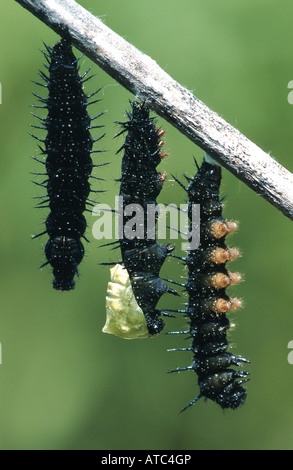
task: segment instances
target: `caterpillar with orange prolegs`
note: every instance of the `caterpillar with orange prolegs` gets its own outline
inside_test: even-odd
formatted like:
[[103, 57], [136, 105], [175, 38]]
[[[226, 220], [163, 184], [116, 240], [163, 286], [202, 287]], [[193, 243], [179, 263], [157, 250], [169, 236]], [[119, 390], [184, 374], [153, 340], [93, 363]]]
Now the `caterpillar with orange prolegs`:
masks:
[[228, 221], [222, 216], [223, 205], [219, 193], [221, 178], [221, 167], [207, 155], [200, 167], [197, 166], [197, 172], [193, 178], [187, 178], [188, 184], [186, 188], [179, 180], [175, 179], [186, 192], [189, 200], [188, 211], [190, 222], [193, 204], [200, 204], [200, 244], [198, 248], [189, 250], [186, 258], [182, 258], [188, 269], [188, 275], [186, 283], [182, 285], [188, 293], [188, 301], [187, 308], [179, 311], [188, 318], [189, 326], [188, 330], [171, 332], [168, 334], [187, 334], [192, 340], [191, 346], [187, 348], [175, 348], [171, 351], [189, 351], [193, 353], [193, 360], [192, 365], [170, 371], [177, 372], [188, 370], [194, 371], [198, 377], [199, 393], [182, 411], [192, 405], [202, 397], [213, 401], [220, 405], [223, 409], [227, 408], [236, 409], [244, 403], [247, 395], [246, 388], [242, 385], [247, 381], [248, 371], [230, 369], [230, 366], [242, 366], [250, 361], [227, 351], [229, 346], [227, 338], [227, 332], [231, 325], [226, 313], [234, 310], [241, 306], [241, 299], [232, 298], [226, 294], [226, 288], [235, 284], [240, 281], [241, 277], [239, 273], [232, 273], [226, 269], [226, 263], [239, 256], [239, 250], [235, 248], [227, 248], [225, 238], [237, 229], [237, 223]]

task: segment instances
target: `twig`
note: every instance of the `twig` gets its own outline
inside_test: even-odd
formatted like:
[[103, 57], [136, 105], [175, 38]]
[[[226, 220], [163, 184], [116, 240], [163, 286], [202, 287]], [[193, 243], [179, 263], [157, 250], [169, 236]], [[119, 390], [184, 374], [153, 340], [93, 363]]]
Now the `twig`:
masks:
[[71, 37], [74, 45], [137, 97], [147, 102], [149, 107], [168, 121], [197, 145], [207, 152], [217, 161], [264, 198], [280, 210], [284, 215], [293, 220], [293, 175], [262, 150], [210, 109], [190, 92], [179, 84], [157, 65], [155, 61], [138, 50], [106, 26], [96, 17], [72, 0], [15, 0], [31, 12], [59, 34], [68, 33]]

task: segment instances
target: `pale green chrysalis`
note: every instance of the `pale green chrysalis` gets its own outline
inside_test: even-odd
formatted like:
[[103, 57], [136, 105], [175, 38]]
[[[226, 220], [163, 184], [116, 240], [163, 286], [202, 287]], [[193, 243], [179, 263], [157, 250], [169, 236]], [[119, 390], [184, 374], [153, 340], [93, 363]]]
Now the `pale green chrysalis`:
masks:
[[106, 300], [106, 322], [102, 330], [105, 333], [111, 334], [126, 339], [136, 339], [153, 337], [149, 333], [146, 322], [145, 317], [134, 296], [130, 281], [128, 271], [121, 265], [117, 264], [112, 268], [110, 270], [111, 279], [108, 284]]

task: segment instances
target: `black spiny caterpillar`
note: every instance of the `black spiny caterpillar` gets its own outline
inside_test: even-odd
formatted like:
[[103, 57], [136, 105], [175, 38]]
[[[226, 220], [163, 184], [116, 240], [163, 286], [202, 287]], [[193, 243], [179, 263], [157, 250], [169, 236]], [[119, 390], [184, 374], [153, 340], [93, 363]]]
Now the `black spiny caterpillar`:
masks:
[[101, 179], [90, 175], [94, 166], [90, 155], [98, 150], [92, 150], [93, 143], [101, 138], [95, 140], [91, 137], [90, 129], [102, 126], [91, 126], [92, 119], [87, 112], [87, 106], [97, 101], [87, 102], [88, 98], [96, 93], [86, 96], [83, 90], [83, 83], [91, 77], [85, 77], [89, 69], [80, 77], [77, 64], [78, 60], [74, 56], [69, 39], [64, 38], [52, 48], [47, 46], [44, 55], [49, 65], [44, 64], [48, 71], [48, 76], [40, 71], [40, 76], [45, 83], [35, 83], [48, 89], [48, 94], [47, 98], [34, 94], [44, 104], [40, 106], [32, 106], [38, 108], [47, 108], [48, 113], [46, 118], [34, 115], [43, 122], [43, 126], [31, 126], [48, 131], [45, 140], [33, 136], [44, 144], [44, 148], [40, 147], [42, 154], [46, 156], [46, 162], [38, 160], [46, 166], [46, 180], [41, 183], [35, 183], [47, 189], [47, 195], [40, 196], [43, 200], [37, 207], [49, 207], [50, 212], [46, 220], [46, 230], [35, 237], [48, 233], [49, 237], [45, 247], [45, 254], [48, 261], [41, 266], [51, 264], [54, 276], [53, 287], [58, 290], [70, 290], [74, 288], [74, 277], [78, 272], [78, 266], [84, 255], [84, 248], [81, 242], [81, 237], [87, 240], [84, 235], [86, 228], [86, 220], [83, 213], [90, 202], [89, 196], [90, 190], [89, 178]]
[[193, 370], [198, 375], [199, 395], [188, 404], [182, 411], [189, 407], [201, 397], [209, 398], [224, 408], [237, 408], [244, 403], [247, 395], [246, 388], [241, 385], [247, 381], [248, 372], [230, 369], [230, 366], [240, 366], [248, 360], [227, 351], [229, 345], [227, 339], [227, 331], [230, 327], [230, 323], [225, 313], [241, 306], [241, 301], [226, 294], [226, 288], [240, 281], [241, 277], [239, 273], [231, 273], [226, 268], [226, 262], [233, 260], [240, 254], [236, 248], [228, 248], [225, 243], [225, 238], [237, 228], [236, 222], [230, 222], [222, 217], [222, 203], [219, 197], [219, 190], [221, 179], [221, 167], [204, 161], [192, 180], [188, 178], [189, 184], [186, 189], [189, 200], [188, 210], [190, 221], [191, 217], [192, 204], [200, 204], [200, 245], [197, 249], [189, 251], [185, 260], [188, 270], [188, 277], [185, 287], [189, 297], [187, 309], [182, 311], [189, 319], [189, 330], [175, 333], [187, 333], [192, 339], [192, 344], [190, 348], [180, 348], [178, 350], [193, 351], [193, 362], [191, 366], [170, 371]]
[[[118, 152], [124, 150], [122, 162], [120, 185], [120, 196], [123, 200], [123, 232], [120, 241], [123, 264], [128, 273], [134, 296], [139, 308], [132, 309], [134, 313], [140, 309], [144, 314], [148, 333], [152, 336], [157, 334], [164, 328], [164, 323], [160, 317], [162, 315], [171, 316], [156, 308], [158, 301], [165, 292], [177, 295], [175, 291], [167, 286], [159, 276], [160, 270], [166, 258], [173, 249], [167, 244], [161, 245], [157, 244], [155, 232], [150, 236], [147, 232], [148, 220], [147, 222], [148, 205], [155, 207], [157, 198], [162, 188], [166, 174], [157, 172], [156, 168], [167, 153], [161, 153], [163, 130], [156, 128], [154, 119], [149, 117], [149, 110], [145, 103], [131, 102], [132, 113], [127, 113], [129, 121], [121, 123], [122, 129], [118, 135], [127, 132], [125, 142]], [[137, 205], [143, 210], [141, 227], [135, 227], [134, 233], [141, 228], [140, 236], [132, 235], [131, 221], [133, 214], [131, 207], [136, 210]], [[125, 215], [126, 207], [130, 208], [131, 214]], [[120, 289], [118, 283], [114, 290]], [[125, 310], [125, 319], [128, 314]], [[127, 225], [129, 230], [126, 234]], [[132, 338], [136, 337], [132, 334]]]

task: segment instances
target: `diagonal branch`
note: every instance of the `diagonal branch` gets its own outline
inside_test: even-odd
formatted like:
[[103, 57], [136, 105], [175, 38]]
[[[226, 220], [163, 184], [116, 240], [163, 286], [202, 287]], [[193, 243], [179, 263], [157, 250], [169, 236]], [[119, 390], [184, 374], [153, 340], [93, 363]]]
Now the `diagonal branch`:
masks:
[[59, 34], [69, 34], [72, 39], [72, 43], [127, 89], [140, 99], [146, 101], [150, 108], [168, 121], [221, 164], [265, 199], [275, 206], [286, 216], [293, 220], [293, 175], [266, 153], [199, 100], [188, 90], [174, 80], [151, 59], [106, 26], [101, 21], [79, 5], [73, 0], [15, 0], [31, 12]]

